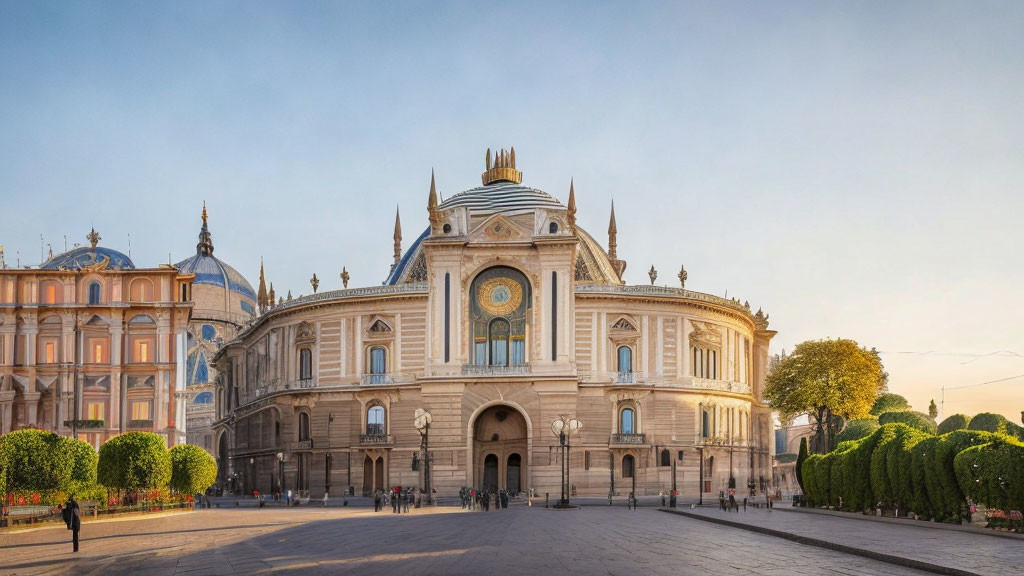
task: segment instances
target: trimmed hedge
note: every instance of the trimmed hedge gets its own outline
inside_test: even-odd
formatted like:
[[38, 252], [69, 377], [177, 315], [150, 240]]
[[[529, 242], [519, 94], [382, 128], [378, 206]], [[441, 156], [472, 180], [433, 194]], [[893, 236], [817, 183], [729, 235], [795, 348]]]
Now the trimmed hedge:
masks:
[[848, 441], [852, 441], [859, 440], [869, 435], [880, 426], [878, 422], [875, 418], [866, 418], [864, 419], [858, 419], [849, 421], [837, 437], [837, 441], [840, 443]]
[[934, 435], [937, 430], [937, 426], [934, 420], [926, 414], [920, 412], [910, 411], [901, 411], [897, 412], [889, 412], [881, 414], [878, 419], [879, 424], [883, 425], [893, 423], [902, 423], [917, 429]]
[[955, 414], [946, 418], [937, 426], [937, 434], [946, 434], [958, 430], [968, 429], [971, 418], [963, 414]]
[[169, 487], [179, 494], [189, 494], [202, 493], [215, 483], [217, 474], [217, 464], [213, 457], [200, 447], [188, 444], [179, 444], [170, 449], [170, 454], [172, 471]]
[[901, 515], [913, 512], [921, 517], [945, 521], [958, 521], [964, 513], [967, 495], [978, 503], [992, 507], [1018, 510], [1024, 507], [1024, 445], [1012, 437], [979, 431], [960, 430], [941, 436], [934, 436], [901, 423], [884, 425], [860, 440], [844, 442], [829, 454], [809, 456], [800, 468], [807, 504], [814, 506], [831, 506], [854, 511], [867, 511], [879, 505], [886, 509], [899, 508]]

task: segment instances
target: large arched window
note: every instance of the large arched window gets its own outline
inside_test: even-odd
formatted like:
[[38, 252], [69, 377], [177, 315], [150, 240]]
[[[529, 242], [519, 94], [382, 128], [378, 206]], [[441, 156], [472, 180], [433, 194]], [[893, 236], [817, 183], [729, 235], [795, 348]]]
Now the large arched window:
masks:
[[304, 348], [299, 350], [299, 376], [300, 380], [310, 380], [312, 377], [312, 351], [308, 348]]
[[380, 346], [371, 348], [370, 353], [370, 374], [378, 375], [387, 373], [387, 362], [386, 349]]
[[88, 291], [88, 303], [91, 305], [95, 305], [101, 303], [101, 286], [98, 281], [94, 281], [89, 284]]
[[383, 406], [377, 405], [372, 405], [367, 411], [367, 415], [366, 434], [372, 436], [383, 436], [386, 432], [385, 411]]
[[630, 347], [626, 346], [620, 346], [617, 350], [617, 370], [621, 373], [628, 373], [632, 372], [632, 351]]
[[507, 267], [495, 267], [484, 271], [475, 278], [471, 286], [470, 310], [472, 337], [472, 348], [470, 352], [473, 363], [478, 365], [513, 366], [527, 363], [526, 342], [529, 312], [531, 305], [531, 289], [526, 277], [518, 271]]
[[306, 441], [310, 439], [310, 425], [309, 414], [305, 412], [300, 412], [299, 416], [299, 420], [298, 441]]
[[636, 434], [636, 426], [635, 411], [631, 408], [627, 407], [622, 409], [620, 413], [620, 417], [619, 430], [621, 434]]

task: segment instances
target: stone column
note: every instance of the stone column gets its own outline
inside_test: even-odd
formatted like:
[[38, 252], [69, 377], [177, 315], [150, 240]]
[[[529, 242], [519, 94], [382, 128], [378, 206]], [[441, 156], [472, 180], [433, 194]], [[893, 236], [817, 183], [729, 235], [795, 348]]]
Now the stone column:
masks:
[[0, 392], [0, 435], [9, 433], [12, 427], [13, 407], [13, 401], [16, 391], [10, 390]]

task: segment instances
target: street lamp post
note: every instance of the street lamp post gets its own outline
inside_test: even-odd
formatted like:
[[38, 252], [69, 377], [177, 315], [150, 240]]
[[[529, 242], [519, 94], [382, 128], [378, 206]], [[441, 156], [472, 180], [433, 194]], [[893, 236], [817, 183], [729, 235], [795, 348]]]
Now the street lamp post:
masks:
[[431, 461], [429, 449], [429, 429], [432, 418], [431, 414], [420, 407], [414, 414], [414, 425], [421, 434], [421, 450], [423, 451], [424, 477], [423, 483], [425, 496], [427, 504], [432, 504], [432, 492], [430, 482], [430, 461]]
[[252, 490], [249, 492], [257, 490], [256, 485], [255, 461], [255, 460], [252, 456], [249, 461], [250, 465], [250, 476], [252, 484]]
[[562, 453], [561, 496], [560, 503], [555, 507], [566, 508], [571, 507], [569, 499], [570, 490], [569, 485], [569, 464], [568, 460], [571, 447], [571, 434], [578, 433], [582, 426], [582, 422], [576, 418], [565, 415], [560, 415], [552, 424], [551, 429], [553, 433], [559, 440], [559, 446]]
[[285, 456], [283, 452], [278, 452], [276, 455], [279, 464], [278, 483], [278, 494], [284, 493], [284, 464]]
[[699, 493], [699, 505], [703, 505], [704, 479], [705, 474], [704, 467], [704, 446], [702, 444], [697, 446], [700, 461], [699, 466], [698, 491]]

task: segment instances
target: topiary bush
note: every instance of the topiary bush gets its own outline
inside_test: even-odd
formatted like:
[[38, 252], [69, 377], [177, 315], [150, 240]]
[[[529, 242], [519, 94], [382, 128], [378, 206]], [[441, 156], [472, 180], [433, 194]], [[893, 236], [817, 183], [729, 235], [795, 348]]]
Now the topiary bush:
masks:
[[840, 443], [850, 441], [856, 441], [868, 436], [879, 427], [878, 421], [874, 418], [866, 418], [849, 421], [837, 437], [837, 439]]
[[967, 416], [963, 414], [954, 414], [943, 420], [937, 427], [937, 434], [942, 435], [958, 430], [968, 429], [971, 419]]
[[100, 447], [98, 467], [98, 481], [106, 487], [131, 491], [166, 488], [171, 478], [171, 459], [162, 437], [150, 432], [129, 432], [108, 440]]
[[937, 430], [937, 426], [934, 420], [926, 414], [920, 412], [910, 411], [901, 411], [899, 412], [889, 412], [881, 414], [878, 419], [879, 424], [883, 425], [887, 424], [900, 423], [925, 432], [929, 434], [935, 434]]
[[906, 398], [900, 395], [892, 393], [886, 393], [878, 396], [873, 405], [870, 411], [871, 415], [877, 417], [884, 413], [889, 412], [909, 411], [912, 408]]
[[916, 444], [911, 449], [910, 479], [912, 491], [912, 497], [909, 503], [910, 509], [920, 516], [929, 519], [935, 519], [938, 515], [938, 510], [941, 505], [941, 487], [934, 471], [936, 450], [940, 438], [936, 436], [929, 436]]
[[806, 494], [806, 489], [804, 488], [803, 473], [804, 464], [808, 458], [809, 454], [807, 443], [807, 437], [801, 438], [800, 446], [795, 468], [795, 472], [798, 484], [800, 485], [802, 491]]
[[180, 494], [190, 494], [202, 493], [216, 482], [217, 470], [217, 464], [213, 457], [200, 447], [182, 443], [171, 448], [170, 453], [172, 472], [169, 487]]
[[905, 515], [911, 510], [915, 491], [912, 474], [912, 448], [925, 439], [932, 437], [929, 433], [907, 426], [896, 423], [896, 437], [891, 445], [886, 459], [886, 472], [895, 497], [894, 504], [899, 510], [903, 510]]
[[999, 436], [994, 441], [966, 449], [957, 454], [954, 460], [954, 469], [959, 483], [965, 494], [975, 502], [991, 508], [1006, 510], [1024, 510], [1024, 444], [1014, 438], [1007, 436]]
[[5, 492], [42, 492], [60, 490], [67, 487], [71, 479], [73, 464], [70, 442], [52, 432], [36, 429], [24, 429], [11, 432], [0, 438], [0, 450], [6, 469]]
[[999, 414], [989, 413], [981, 413], [974, 416], [969, 422], [968, 429], [995, 433], [1006, 434], [1008, 421], [1004, 416]]
[[936, 508], [936, 517], [943, 521], [959, 521], [963, 516], [966, 505], [966, 497], [958, 482], [954, 467], [954, 459], [956, 455], [970, 447], [988, 443], [996, 439], [995, 435], [984, 431], [960, 430], [939, 437], [935, 450], [933, 474], [939, 488], [939, 498], [934, 504]]

